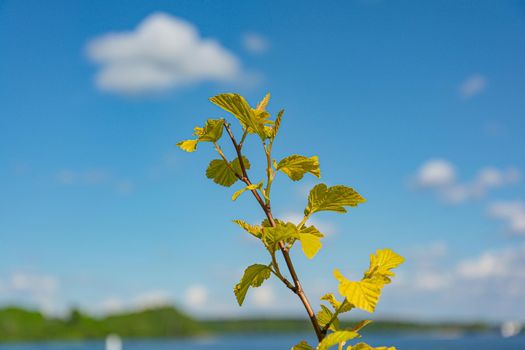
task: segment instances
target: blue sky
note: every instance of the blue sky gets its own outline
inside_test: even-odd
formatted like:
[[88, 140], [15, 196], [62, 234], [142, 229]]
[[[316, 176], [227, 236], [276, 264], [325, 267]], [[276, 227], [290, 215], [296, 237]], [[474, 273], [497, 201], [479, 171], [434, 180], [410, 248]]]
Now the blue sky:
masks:
[[[172, 301], [199, 316], [303, 314], [298, 301], [275, 281], [249, 293], [244, 309], [237, 306], [231, 290], [248, 264], [268, 262], [263, 250], [229, 220], [240, 217], [255, 223], [264, 217], [252, 198], [245, 196], [233, 203], [229, 200], [234, 189], [219, 188], [203, 175], [209, 161], [217, 156], [204, 144], [196, 154], [185, 154], [174, 147], [175, 142], [190, 137], [193, 127], [208, 119], [227, 116], [206, 99], [227, 90], [241, 93], [253, 104], [271, 90], [270, 113], [285, 107], [281, 138], [273, 147], [276, 159], [295, 153], [320, 156], [323, 183], [353, 185], [369, 202], [343, 216], [331, 212], [317, 216], [315, 223], [327, 233], [324, 250], [311, 262], [294, 252], [300, 274], [312, 300], [337, 287], [330, 273], [336, 267], [355, 279], [368, 264], [368, 254], [387, 246], [408, 257], [394, 284], [386, 289], [376, 316], [433, 319], [523, 320], [525, 289], [525, 189], [520, 175], [525, 171], [525, 68], [525, 5], [517, 1], [379, 1], [289, 2], [132, 1], [128, 2], [12, 1], [0, 1], [0, 192], [0, 303], [31, 305], [56, 314], [73, 305], [99, 313]], [[317, 181], [311, 177], [298, 184], [281, 175], [274, 186], [273, 210], [277, 217], [292, 219], [304, 208], [308, 191]], [[247, 145], [255, 179], [262, 177], [261, 151], [253, 141]]]

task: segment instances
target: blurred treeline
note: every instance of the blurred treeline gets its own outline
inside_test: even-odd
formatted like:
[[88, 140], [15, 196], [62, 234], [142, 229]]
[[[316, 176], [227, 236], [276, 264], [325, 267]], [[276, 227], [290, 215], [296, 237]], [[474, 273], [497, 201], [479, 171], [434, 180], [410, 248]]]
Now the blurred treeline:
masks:
[[[64, 318], [45, 317], [42, 313], [15, 307], [0, 309], [0, 342], [21, 341], [98, 339], [111, 334], [117, 334], [125, 338], [151, 338], [184, 337], [224, 333], [243, 333], [310, 332], [310, 325], [307, 320], [299, 319], [233, 319], [197, 320], [185, 314], [173, 307], [162, 307], [153, 309], [123, 313], [97, 318], [88, 315], [77, 310], [72, 310], [68, 316]], [[473, 332], [488, 331], [494, 329], [485, 324], [417, 323], [411, 322], [389, 321], [377, 321], [366, 327], [366, 332], [383, 331], [435, 331], [446, 332], [469, 331]], [[342, 326], [350, 326], [355, 322], [345, 321]]]

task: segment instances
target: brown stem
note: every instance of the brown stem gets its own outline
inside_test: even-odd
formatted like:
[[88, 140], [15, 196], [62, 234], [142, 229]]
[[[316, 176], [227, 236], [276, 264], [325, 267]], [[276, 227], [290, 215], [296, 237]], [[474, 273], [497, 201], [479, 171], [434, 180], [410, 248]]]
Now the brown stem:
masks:
[[[279, 246], [289, 271], [294, 284], [293, 292], [299, 297], [305, 308], [315, 331], [318, 341], [321, 341], [325, 335], [322, 331], [315, 314], [302, 287], [290, 257], [288, 249], [285, 246], [283, 242], [279, 242]], [[237, 143], [233, 134], [228, 124], [224, 123], [227, 132], [233, 144], [237, 154], [243, 175], [242, 181], [249, 185], [251, 184], [242, 159], [241, 148]], [[257, 190], [250, 190], [263, 210], [272, 228], [276, 226], [270, 207], [265, 204]]]

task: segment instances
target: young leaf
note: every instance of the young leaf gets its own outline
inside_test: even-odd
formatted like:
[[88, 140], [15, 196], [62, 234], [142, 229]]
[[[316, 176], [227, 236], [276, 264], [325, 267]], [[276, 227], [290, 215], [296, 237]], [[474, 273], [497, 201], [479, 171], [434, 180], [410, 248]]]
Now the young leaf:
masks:
[[262, 100], [258, 103], [256, 108], [256, 112], [261, 112], [265, 111], [270, 99], [270, 93], [268, 92]]
[[347, 330], [340, 330], [342, 331], [337, 331], [329, 334], [321, 341], [317, 347], [317, 350], [326, 350], [335, 345], [342, 343], [344, 344], [347, 341], [359, 337], [359, 334], [353, 331]]
[[271, 253], [275, 252], [278, 248], [278, 243], [282, 241], [288, 243], [293, 243], [298, 235], [297, 228], [294, 224], [289, 222], [285, 223], [281, 221], [276, 221], [276, 227], [265, 227], [263, 222], [263, 240], [266, 246]]
[[266, 137], [264, 131], [265, 117], [267, 116], [267, 112], [261, 119], [255, 112], [244, 98], [237, 94], [228, 93], [222, 94], [210, 98], [210, 101], [231, 113], [240, 121], [243, 127], [248, 129], [249, 132], [258, 134], [263, 141]]
[[[237, 175], [241, 175], [242, 173], [241, 167], [238, 158], [229, 163], [222, 159], [212, 160], [209, 165], [206, 171], [206, 176], [211, 179], [216, 183], [225, 187], [229, 187], [235, 183], [238, 179]], [[246, 169], [250, 169], [250, 164], [248, 160], [243, 155], [243, 163]]]
[[296, 181], [301, 180], [306, 173], [310, 173], [316, 177], [320, 178], [320, 173], [318, 157], [317, 156], [313, 156], [309, 158], [299, 155], [292, 155], [285, 158], [280, 161], [277, 166], [277, 170], [279, 170], [286, 174], [291, 180]]
[[342, 213], [348, 212], [344, 207], [347, 206], [354, 207], [361, 203], [365, 202], [364, 198], [352, 188], [341, 185], [330, 187], [328, 187], [324, 184], [317, 184], [310, 192], [307, 206], [304, 211], [304, 214], [308, 216], [315, 212], [324, 211], [333, 211]]
[[262, 181], [257, 184], [252, 184], [245, 187], [235, 192], [232, 196], [232, 201], [234, 201], [243, 193], [248, 190], [252, 190], [261, 189], [263, 184], [263, 181]]
[[397, 267], [404, 262], [404, 258], [400, 255], [389, 249], [384, 249], [382, 250], [377, 250], [375, 255], [371, 253], [370, 260], [370, 266], [368, 270], [364, 273], [365, 278], [372, 278], [381, 281], [385, 284], [391, 283], [390, 277], [394, 276], [394, 273], [390, 270]]
[[198, 140], [183, 140], [185, 141], [181, 141], [176, 144], [178, 147], [187, 152], [193, 152], [196, 150], [198, 142]]
[[298, 238], [301, 243], [302, 250], [308, 259], [312, 259], [318, 252], [322, 248], [321, 237], [310, 233], [299, 233]]
[[383, 347], [385, 346], [379, 347], [373, 347], [365, 343], [359, 343], [348, 347], [347, 350], [396, 350], [396, 348], [394, 347]]
[[224, 121], [221, 119], [216, 120], [212, 119], [208, 119], [204, 127], [205, 128], [195, 128], [195, 135], [198, 136], [198, 142], [217, 142], [221, 138], [223, 131], [224, 125]]
[[303, 340], [299, 343], [297, 345], [293, 346], [291, 350], [315, 350], [314, 348], [310, 346], [307, 342]]
[[242, 228], [249, 233], [256, 237], [260, 239], [262, 236], [262, 227], [254, 225], [251, 225], [242, 220], [233, 220], [233, 222], [240, 226]]
[[[317, 319], [319, 323], [320, 326], [324, 328], [332, 319], [334, 315], [331, 310], [329, 310], [326, 306], [322, 305], [321, 304], [321, 309], [317, 314]], [[336, 317], [332, 322], [329, 327], [330, 330], [335, 331], [339, 328], [339, 319]]]
[[343, 313], [347, 312], [351, 310], [353, 306], [349, 303], [348, 303], [346, 299], [342, 303], [338, 301], [332, 293], [329, 293], [321, 297], [321, 300], [325, 300], [329, 302], [334, 309], [335, 310], [339, 310], [339, 313]]
[[369, 312], [374, 312], [377, 303], [381, 293], [382, 284], [381, 284], [369, 279], [364, 279], [357, 282], [348, 280], [336, 269], [333, 274], [340, 283], [338, 289], [340, 294], [344, 296], [348, 301], [348, 302], [356, 307]]
[[246, 269], [242, 278], [240, 282], [234, 287], [234, 292], [238, 303], [241, 307], [244, 300], [248, 290], [250, 286], [253, 287], [257, 287], [261, 286], [264, 281], [270, 277], [271, 271], [269, 266], [260, 264], [255, 264], [250, 266]]

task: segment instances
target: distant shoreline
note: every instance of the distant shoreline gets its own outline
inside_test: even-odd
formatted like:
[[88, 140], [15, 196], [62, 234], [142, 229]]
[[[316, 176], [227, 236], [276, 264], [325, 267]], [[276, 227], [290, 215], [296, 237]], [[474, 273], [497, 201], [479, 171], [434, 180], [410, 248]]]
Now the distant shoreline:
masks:
[[[235, 319], [225, 318], [203, 319], [199, 320], [187, 315], [173, 307], [161, 307], [153, 309], [120, 313], [97, 318], [74, 309], [66, 318], [55, 318], [46, 316], [39, 312], [16, 307], [7, 307], [0, 310], [0, 342], [62, 341], [95, 340], [104, 338], [109, 334], [117, 334], [124, 338], [181, 338], [233, 334], [295, 333], [302, 332], [306, 333], [310, 331], [310, 325], [306, 320], [291, 318], [257, 318]], [[478, 333], [499, 332], [497, 325], [485, 323], [430, 322], [379, 320], [374, 322], [366, 328], [366, 333], [387, 332], [426, 332], [452, 334], [457, 333]], [[350, 326], [356, 322], [344, 320], [341, 327]]]

